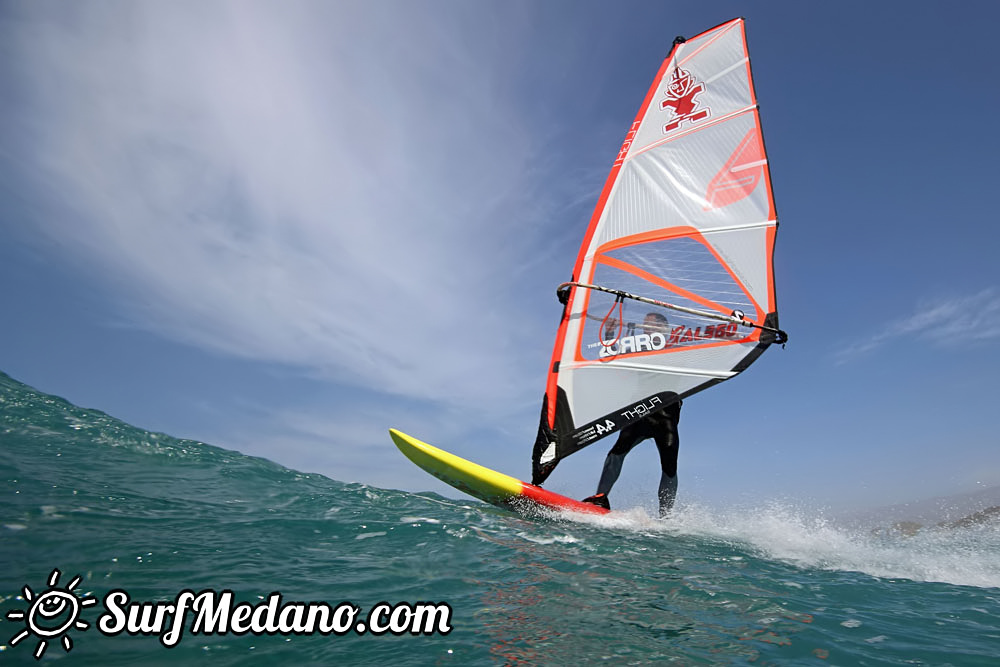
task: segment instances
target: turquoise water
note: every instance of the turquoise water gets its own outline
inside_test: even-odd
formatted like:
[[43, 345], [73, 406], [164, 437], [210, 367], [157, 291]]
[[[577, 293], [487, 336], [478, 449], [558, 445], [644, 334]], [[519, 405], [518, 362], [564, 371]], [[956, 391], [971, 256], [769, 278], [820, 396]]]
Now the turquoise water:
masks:
[[[840, 527], [822, 517], [779, 506], [727, 512], [684, 506], [671, 521], [659, 522], [637, 509], [610, 517], [524, 519], [482, 504], [334, 481], [207, 445], [142, 431], [109, 416], [42, 394], [0, 373], [0, 664], [32, 664], [39, 641], [47, 642], [41, 661], [65, 664], [457, 664], [645, 664], [864, 664], [995, 665], [1000, 655], [1000, 529], [927, 530], [909, 538]], [[186, 632], [172, 649], [162, 646], [158, 634], [105, 637], [96, 626], [105, 597], [114, 589], [126, 590], [134, 602], [173, 601], [182, 590], [230, 589], [237, 600], [259, 605], [276, 590], [287, 601], [351, 602], [365, 613], [380, 602], [448, 603], [451, 632], [425, 635], [205, 635]], [[96, 600], [76, 617], [90, 625], [44, 638], [32, 633], [11, 645], [29, 626], [27, 616], [8, 619], [10, 612], [27, 612], [46, 590], [53, 568], [61, 573], [55, 586], [65, 589], [77, 574], [82, 578], [71, 594]]]

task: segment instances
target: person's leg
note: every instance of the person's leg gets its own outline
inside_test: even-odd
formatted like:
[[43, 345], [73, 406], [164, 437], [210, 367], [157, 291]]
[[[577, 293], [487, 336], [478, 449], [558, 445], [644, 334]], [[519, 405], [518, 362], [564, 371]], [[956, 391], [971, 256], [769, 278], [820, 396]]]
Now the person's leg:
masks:
[[620, 474], [625, 456], [646, 436], [637, 430], [625, 428], [620, 433], [618, 439], [606, 457], [596, 493], [592, 496], [583, 500], [606, 508], [610, 508], [607, 497]]
[[678, 483], [677, 474], [677, 464], [679, 449], [679, 437], [676, 418], [672, 416], [663, 420], [661, 429], [654, 439], [659, 453], [661, 465], [661, 477], [658, 490], [659, 512], [661, 518], [668, 515], [672, 509], [675, 501]]
[[642, 434], [630, 429], [626, 429], [621, 432], [615, 445], [609, 452], [606, 458], [597, 490], [598, 494], [609, 494], [620, 474], [625, 456], [644, 438]]
[[678, 484], [678, 479], [676, 475], [670, 476], [662, 472], [658, 490], [659, 512], [660, 517], [663, 518], [669, 515], [673, 507], [675, 501]]

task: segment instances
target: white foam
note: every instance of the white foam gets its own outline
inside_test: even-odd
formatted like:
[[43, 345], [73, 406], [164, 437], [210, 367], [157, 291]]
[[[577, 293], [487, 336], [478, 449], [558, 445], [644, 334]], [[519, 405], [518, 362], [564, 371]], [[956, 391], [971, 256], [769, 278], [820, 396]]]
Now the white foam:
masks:
[[842, 526], [830, 521], [821, 511], [805, 510], [776, 503], [762, 508], [742, 508], [719, 511], [697, 506], [679, 506], [666, 521], [651, 517], [641, 508], [613, 512], [607, 515], [571, 515], [572, 520], [610, 528], [630, 530], [647, 534], [688, 535], [696, 537], [722, 540], [760, 556], [807, 568], [861, 572], [880, 578], [935, 582], [982, 587], [1000, 587], [1000, 528], [987, 526], [962, 529], [925, 528], [913, 535], [889, 534]]
[[579, 543], [580, 539], [572, 535], [567, 534], [563, 535], [533, 535], [522, 532], [517, 535], [528, 541], [540, 544], [551, 544], [555, 543], [568, 544]]
[[383, 536], [388, 534], [384, 531], [379, 531], [375, 532], [364, 533], [360, 534], [355, 537], [355, 540], [360, 540]]

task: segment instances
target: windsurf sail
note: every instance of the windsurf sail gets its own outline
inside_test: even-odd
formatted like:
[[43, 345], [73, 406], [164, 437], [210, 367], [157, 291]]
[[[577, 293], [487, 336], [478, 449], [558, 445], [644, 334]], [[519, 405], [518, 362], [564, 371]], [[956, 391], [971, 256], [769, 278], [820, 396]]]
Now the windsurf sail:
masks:
[[533, 456], [533, 483], [542, 483], [559, 460], [653, 412], [732, 377], [747, 368], [770, 344], [788, 339], [778, 326], [773, 267], [777, 220], [742, 19], [735, 19], [690, 39], [677, 38], [661, 66], [616, 157], [584, 237], [571, 278], [556, 290], [564, 309], [556, 338]]

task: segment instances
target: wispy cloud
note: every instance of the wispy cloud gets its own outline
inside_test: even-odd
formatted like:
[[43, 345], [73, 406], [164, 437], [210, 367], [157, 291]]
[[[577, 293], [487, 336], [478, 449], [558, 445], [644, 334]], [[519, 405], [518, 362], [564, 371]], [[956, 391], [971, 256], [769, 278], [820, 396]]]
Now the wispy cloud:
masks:
[[920, 340], [932, 345], [943, 346], [953, 346], [967, 344], [971, 342], [1000, 338], [1000, 290], [990, 287], [970, 296], [938, 300], [919, 304], [910, 315], [891, 321], [869, 338], [849, 344], [837, 354], [838, 363], [848, 362], [891, 341], [906, 338], [910, 340]]
[[182, 342], [251, 359], [287, 363], [320, 375], [409, 396], [431, 395], [471, 407], [523, 396], [519, 350], [534, 331], [522, 327], [518, 292], [499, 285], [529, 278], [510, 272], [540, 245], [525, 222], [545, 207], [529, 178], [539, 145], [504, 89], [512, 75], [509, 55], [487, 39], [472, 43], [473, 10], [457, 5], [431, 16], [410, 2], [387, 9], [379, 3], [94, 3], [27, 8], [12, 36], [28, 102], [18, 126], [25, 130], [35, 171], [38, 200], [60, 200], [65, 214], [41, 218], [37, 229], [119, 293], [126, 323]]

